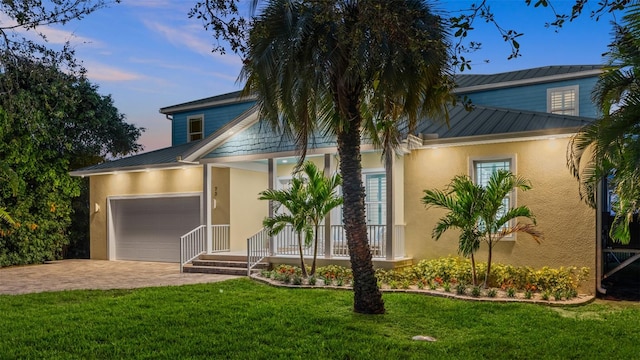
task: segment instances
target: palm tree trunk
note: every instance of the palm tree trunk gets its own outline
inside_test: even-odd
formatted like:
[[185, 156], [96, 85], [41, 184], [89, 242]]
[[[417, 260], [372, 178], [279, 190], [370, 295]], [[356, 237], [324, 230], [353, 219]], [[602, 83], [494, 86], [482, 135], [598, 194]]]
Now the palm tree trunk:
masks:
[[477, 286], [477, 276], [475, 262], [475, 258], [473, 253], [471, 253], [470, 257], [471, 261], [472, 273], [472, 278], [473, 286]]
[[361, 118], [356, 104], [349, 111], [351, 116], [348, 123], [348, 128], [338, 132], [337, 140], [340, 159], [340, 169], [343, 179], [343, 196], [344, 200], [343, 217], [352, 270], [354, 278], [353, 282], [354, 296], [354, 311], [358, 313], [373, 314], [381, 314], [385, 312], [384, 304], [381, 293], [378, 287], [372, 262], [372, 257], [368, 241], [365, 211], [365, 192], [362, 184], [361, 171], [360, 136], [360, 126]]
[[300, 232], [298, 232], [298, 239], [299, 251], [301, 267], [302, 275], [305, 278], [309, 277], [308, 276], [304, 260], [303, 248], [302, 243], [302, 236]]
[[313, 258], [312, 265], [310, 273], [311, 276], [315, 275], [316, 269], [316, 265], [318, 246], [318, 228], [319, 228], [318, 224], [315, 224], [314, 245]]
[[492, 243], [491, 238], [489, 238], [488, 255], [487, 265], [487, 269], [484, 283], [484, 287], [486, 288], [488, 283], [488, 280], [490, 275], [492, 258]]

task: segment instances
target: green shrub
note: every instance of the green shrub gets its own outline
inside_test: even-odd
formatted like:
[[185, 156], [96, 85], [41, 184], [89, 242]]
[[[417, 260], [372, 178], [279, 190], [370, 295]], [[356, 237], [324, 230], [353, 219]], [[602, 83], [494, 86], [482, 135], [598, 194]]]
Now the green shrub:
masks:
[[487, 292], [487, 296], [491, 298], [495, 298], [497, 295], [497, 290], [494, 288], [490, 288]]

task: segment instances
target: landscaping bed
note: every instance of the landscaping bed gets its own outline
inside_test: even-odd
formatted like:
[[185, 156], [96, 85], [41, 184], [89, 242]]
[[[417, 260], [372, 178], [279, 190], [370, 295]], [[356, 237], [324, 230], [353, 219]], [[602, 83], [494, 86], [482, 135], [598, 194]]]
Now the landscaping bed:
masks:
[[[587, 278], [588, 270], [571, 267], [533, 269], [529, 267], [518, 267], [509, 265], [493, 264], [492, 274], [484, 287], [484, 277], [479, 276], [477, 285], [473, 285], [470, 260], [453, 257], [448, 257], [433, 260], [423, 261], [409, 267], [392, 270], [376, 269], [376, 275], [380, 289], [385, 292], [404, 292], [477, 301], [522, 302], [562, 305], [583, 304], [594, 300], [593, 295], [579, 293], [580, 284]], [[255, 279], [272, 285], [289, 287], [314, 288], [350, 289], [353, 277], [349, 268], [333, 265], [318, 268], [315, 275], [303, 278], [299, 267], [288, 265], [278, 265], [272, 270], [265, 270], [251, 276]], [[487, 264], [477, 263], [478, 274], [483, 274]]]

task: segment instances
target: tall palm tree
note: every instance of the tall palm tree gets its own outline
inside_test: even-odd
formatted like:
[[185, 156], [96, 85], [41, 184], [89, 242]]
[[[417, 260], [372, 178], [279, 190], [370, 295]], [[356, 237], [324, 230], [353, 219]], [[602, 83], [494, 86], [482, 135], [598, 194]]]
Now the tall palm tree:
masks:
[[326, 177], [313, 162], [308, 161], [303, 164], [303, 172], [306, 177], [306, 186], [309, 202], [308, 204], [309, 216], [308, 220], [313, 224], [315, 237], [314, 242], [313, 259], [310, 274], [314, 276], [316, 269], [316, 264], [318, 248], [318, 237], [320, 224], [325, 217], [330, 213], [330, 211], [343, 203], [343, 198], [337, 194], [337, 188], [342, 182], [340, 174], [335, 174], [330, 177]]
[[[281, 190], [269, 189], [260, 193], [259, 199], [273, 201], [275, 215], [264, 219], [263, 224], [271, 236], [276, 235], [289, 226], [291, 226], [293, 230], [297, 235], [301, 269], [304, 277], [308, 276], [304, 259], [304, 253], [303, 248], [311, 244], [313, 237], [313, 228], [308, 221], [310, 210], [307, 190], [306, 190], [303, 177], [295, 176], [292, 180], [290, 188]], [[288, 211], [278, 212], [282, 206]]]
[[360, 148], [363, 133], [387, 153], [400, 145], [399, 123], [411, 131], [421, 116], [446, 113], [446, 103], [450, 98], [450, 77], [447, 71], [450, 58], [443, 21], [424, 0], [389, 1], [385, 0], [344, 0], [330, 1], [272, 0], [267, 3], [261, 15], [257, 17], [249, 36], [245, 62], [240, 78], [246, 80], [245, 93], [257, 95], [262, 116], [274, 126], [295, 138], [302, 160], [314, 135], [335, 136], [340, 160], [339, 168], [343, 179], [343, 217], [354, 280], [354, 311], [361, 313], [384, 313], [385, 309], [375, 276], [367, 234]]
[[630, 240], [629, 224], [640, 208], [640, 145], [638, 141], [640, 134], [640, 4], [629, 5], [621, 24], [615, 26], [614, 39], [609, 48], [609, 61], [594, 90], [593, 99], [602, 112], [601, 117], [578, 132], [572, 139], [568, 148], [568, 167], [580, 184], [580, 194], [587, 203], [595, 207], [595, 190], [599, 181], [607, 176], [619, 200], [613, 204], [616, 214], [610, 230], [611, 239], [627, 244]]
[[434, 207], [448, 210], [447, 214], [438, 221], [432, 232], [432, 237], [437, 240], [449, 229], [456, 228], [461, 231], [458, 244], [458, 253], [471, 259], [472, 280], [474, 286], [477, 285], [477, 278], [474, 253], [479, 249], [482, 234], [479, 227], [480, 221], [480, 199], [482, 198], [483, 188], [475, 184], [469, 177], [460, 175], [454, 177], [448, 187], [444, 191], [438, 189], [424, 190], [425, 194], [421, 201], [428, 209]]
[[[496, 170], [491, 176], [486, 186], [474, 183], [472, 179], [464, 175], [455, 176], [445, 191], [437, 190], [426, 190], [422, 202], [428, 207], [444, 208], [449, 212], [435, 224], [432, 235], [437, 241], [445, 231], [456, 227], [461, 230], [458, 248], [460, 255], [471, 257], [473, 280], [475, 286], [477, 282], [474, 254], [479, 248], [483, 240], [487, 245], [488, 253], [487, 266], [484, 282], [485, 288], [490, 277], [492, 258], [492, 251], [495, 244], [505, 237], [518, 232], [530, 234], [536, 242], [540, 242], [542, 235], [535, 227], [535, 218], [529, 208], [525, 206], [507, 208], [504, 199], [516, 189], [525, 191], [531, 188], [530, 182], [524, 178], [516, 176], [507, 170]], [[514, 220], [521, 217], [530, 219], [534, 223], [514, 223]]]

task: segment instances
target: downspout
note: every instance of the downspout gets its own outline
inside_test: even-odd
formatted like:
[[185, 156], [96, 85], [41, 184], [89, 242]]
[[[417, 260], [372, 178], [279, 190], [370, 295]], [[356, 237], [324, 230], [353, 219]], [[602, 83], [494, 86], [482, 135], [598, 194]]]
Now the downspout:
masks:
[[600, 180], [596, 188], [596, 289], [598, 293], [606, 294], [607, 290], [602, 287], [602, 276], [603, 268], [602, 264], [603, 256], [602, 248], [603, 240], [603, 208], [604, 196], [608, 193], [603, 189], [607, 182]]

